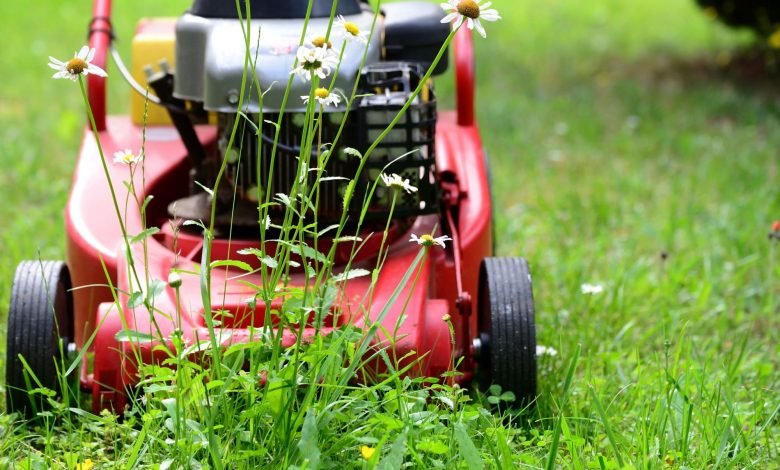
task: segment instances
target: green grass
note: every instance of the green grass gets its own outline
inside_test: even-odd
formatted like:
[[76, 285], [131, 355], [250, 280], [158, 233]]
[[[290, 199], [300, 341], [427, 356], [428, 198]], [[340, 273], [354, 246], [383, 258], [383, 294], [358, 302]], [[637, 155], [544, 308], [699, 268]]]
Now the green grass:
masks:
[[[433, 413], [431, 420], [408, 431], [430, 450], [445, 444], [443, 454], [418, 450], [424, 458], [436, 455], [448, 467], [468, 457], [466, 435], [489, 465], [544, 467], [553, 454], [553, 465], [568, 468], [661, 468], [771, 468], [780, 457], [778, 398], [780, 355], [778, 308], [780, 270], [766, 236], [771, 221], [780, 218], [780, 124], [776, 78], [751, 72], [752, 62], [737, 60], [750, 37], [708, 22], [690, 1], [552, 0], [545, 2], [496, 2], [504, 20], [487, 26], [488, 40], [477, 39], [479, 58], [479, 115], [485, 145], [493, 161], [500, 254], [526, 256], [532, 264], [537, 300], [538, 342], [558, 349], [558, 356], [541, 358], [540, 399], [529, 425], [506, 425], [469, 404], [452, 413], [428, 407], [414, 383], [394, 386], [413, 412]], [[45, 56], [65, 57], [82, 44], [89, 11], [88, 1], [32, 3], [23, 10], [0, 3], [8, 45], [0, 57], [0, 68], [7, 72], [0, 93], [0, 187], [4, 188], [0, 214], [0, 318], [4, 318], [14, 266], [20, 259], [63, 257], [62, 213], [84, 117], [77, 89], [50, 79]], [[0, 417], [0, 455], [40, 455], [28, 462], [72, 462], [88, 458], [125, 465], [129, 449], [147, 428], [137, 420], [118, 424], [113, 417], [74, 419], [69, 428], [53, 430], [14, 428], [6, 415]], [[349, 433], [320, 435], [319, 448], [332, 463], [359, 463], [358, 438], [384, 439], [386, 454], [400, 433], [391, 423], [409, 418], [375, 396], [350, 397], [353, 408], [334, 418], [335, 429], [350, 429]], [[149, 0], [116, 5], [116, 22], [123, 50], [127, 51], [134, 22], [142, 14], [177, 14], [188, 2], [161, 7]], [[122, 111], [128, 93], [113, 79], [113, 110]], [[165, 443], [150, 443], [148, 462], [167, 459]], [[603, 283], [604, 292], [590, 297], [580, 293], [581, 283]]]

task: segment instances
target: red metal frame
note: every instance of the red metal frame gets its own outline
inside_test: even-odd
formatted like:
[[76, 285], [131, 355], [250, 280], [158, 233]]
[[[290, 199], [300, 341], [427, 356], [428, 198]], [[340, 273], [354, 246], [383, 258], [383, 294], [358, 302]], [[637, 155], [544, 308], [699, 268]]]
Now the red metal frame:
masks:
[[455, 80], [457, 92], [456, 96], [457, 120], [459, 126], [470, 126], [474, 125], [475, 115], [474, 107], [475, 99], [475, 68], [473, 38], [470, 30], [466, 28], [461, 28], [456, 34], [453, 41], [453, 45], [455, 61]]
[[[105, 70], [107, 63], [107, 56], [111, 40], [112, 25], [110, 20], [111, 16], [111, 0], [95, 0], [93, 7], [93, 18], [90, 24], [89, 39], [89, 47], [97, 50], [92, 63]], [[106, 126], [106, 80], [96, 75], [87, 75], [87, 90], [91, 108], [98, 132], [104, 130]]]
[[[397, 331], [393, 351], [395, 357], [420, 357], [420, 361], [409, 372], [414, 375], [439, 376], [450, 370], [453, 355], [466, 357], [459, 382], [471, 381], [475, 367], [469, 346], [477, 330], [477, 313], [469, 298], [476, 294], [480, 260], [492, 254], [491, 203], [479, 131], [474, 119], [474, 55], [470, 31], [462, 27], [453, 45], [457, 83], [457, 111], [440, 111], [436, 134], [436, 162], [445, 196], [443, 216], [419, 217], [410, 232], [391, 234], [388, 257], [370, 302], [364, 297], [369, 281], [366, 277], [349, 280], [335, 305], [340, 317], [326, 321], [320, 335], [345, 322], [363, 326], [366, 317], [375, 319], [420, 249], [408, 241], [410, 233], [423, 234], [439, 228], [455, 240], [445, 251], [434, 247], [421, 264], [418, 283], [404, 287], [403, 297], [409, 299], [404, 311], [402, 301], [391, 307], [382, 323], [387, 331]], [[132, 291], [120, 232], [92, 130], [86, 127], [66, 211], [68, 261], [74, 285], [76, 341], [81, 347], [97, 328], [92, 348], [94, 355], [92, 374], [82, 376], [83, 384], [92, 390], [94, 408], [122, 409], [126, 403], [125, 390], [137, 382], [136, 352], [144, 362], [162, 359], [149, 344], [133, 345], [115, 340], [116, 333], [125, 328], [167, 336], [178, 328], [189, 342], [209, 337], [203, 319], [199, 277], [184, 274], [180, 295], [181, 322], [156, 316], [157, 326], [152, 325], [150, 313], [141, 308], [129, 309], [127, 293]], [[148, 209], [148, 222], [164, 228], [160, 234], [149, 239], [146, 254], [135, 244], [131, 255], [143, 278], [166, 280], [171, 269], [197, 271], [200, 238], [179, 231], [175, 253], [166, 212], [167, 203], [186, 195], [189, 166], [186, 150], [171, 127], [159, 127], [147, 129], [143, 182], [138, 174], [134, 183], [140, 200], [151, 194], [155, 196]], [[251, 292], [231, 278], [236, 272], [217, 268], [212, 273], [212, 306], [233, 312], [234, 319], [222, 326], [232, 332], [229, 342], [254, 340], [245, 325], [260, 323], [265, 316], [263, 305], [250, 309], [244, 301]], [[128, 116], [106, 117], [105, 79], [89, 75], [89, 97], [105, 156], [124, 148], [138, 149], [142, 141], [142, 128], [133, 124]], [[90, 46], [97, 48], [95, 63], [104, 67], [110, 38], [110, 0], [96, 0]], [[255, 244], [255, 240], [215, 240], [212, 247], [212, 259], [241, 259], [236, 251]], [[155, 299], [155, 309], [175, 313], [177, 305], [174, 289], [168, 288]], [[139, 211], [130, 203], [124, 220], [129, 234], [137, 234], [144, 228]], [[124, 191], [123, 182], [131, 176], [126, 166], [108, 165], [114, 187]], [[198, 137], [207, 147], [215, 145], [216, 131], [210, 126], [198, 127]], [[450, 318], [456, 330], [454, 350], [446, 318]], [[117, 308], [108, 283], [116, 285], [121, 313]], [[358, 260], [355, 267], [373, 268], [373, 259]], [[296, 340], [292, 332], [283, 332], [286, 345]], [[313, 326], [306, 326], [304, 336], [318, 334]], [[388, 340], [379, 334], [379, 343]]]

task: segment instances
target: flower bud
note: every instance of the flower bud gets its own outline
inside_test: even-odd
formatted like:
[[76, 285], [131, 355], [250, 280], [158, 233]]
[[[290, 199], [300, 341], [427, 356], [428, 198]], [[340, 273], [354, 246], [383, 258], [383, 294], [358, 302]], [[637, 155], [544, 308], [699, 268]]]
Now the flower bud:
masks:
[[169, 286], [175, 289], [178, 289], [182, 284], [182, 279], [178, 272], [174, 271], [169, 272], [168, 281]]

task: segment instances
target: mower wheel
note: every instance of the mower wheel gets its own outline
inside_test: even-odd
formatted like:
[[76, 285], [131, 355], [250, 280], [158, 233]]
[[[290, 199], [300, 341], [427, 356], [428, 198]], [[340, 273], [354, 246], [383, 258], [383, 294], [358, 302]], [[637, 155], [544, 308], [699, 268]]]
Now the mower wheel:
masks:
[[512, 406], [518, 408], [531, 404], [536, 397], [537, 385], [536, 345], [533, 295], [531, 278], [526, 260], [522, 258], [485, 258], [481, 264], [479, 280], [478, 305], [479, 338], [477, 342], [478, 362], [478, 377], [483, 389], [493, 384], [500, 385], [503, 392], [511, 391], [515, 396], [515, 401]]
[[[27, 390], [42, 387], [55, 391], [58, 395], [62, 392], [55, 364], [61, 360], [63, 353], [68, 354], [73, 338], [73, 303], [69, 270], [63, 261], [23, 261], [17, 267], [13, 283], [8, 313], [6, 377], [7, 412], [18, 411], [29, 417], [48, 408], [48, 400], [41, 394], [30, 395]], [[23, 357], [35, 377], [31, 376], [19, 356]]]

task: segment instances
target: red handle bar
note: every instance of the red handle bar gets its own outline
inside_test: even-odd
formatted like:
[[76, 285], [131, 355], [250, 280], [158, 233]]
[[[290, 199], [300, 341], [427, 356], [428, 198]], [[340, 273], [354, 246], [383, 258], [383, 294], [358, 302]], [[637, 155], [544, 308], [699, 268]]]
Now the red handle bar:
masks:
[[[92, 63], [105, 70], [107, 63], [107, 55], [112, 38], [111, 11], [111, 0], [95, 0], [93, 6], [93, 17], [90, 23], [89, 31], [88, 46], [96, 51]], [[87, 76], [87, 92], [90, 105], [98, 131], [104, 130], [106, 126], [106, 79], [92, 74]]]
[[474, 122], [475, 72], [474, 49], [472, 33], [464, 24], [456, 34], [453, 40], [456, 74], [455, 78], [457, 119], [458, 124], [462, 126], [471, 126]]
[[[475, 68], [474, 61], [474, 49], [471, 31], [464, 26], [454, 37], [454, 49], [456, 73], [456, 97], [457, 117], [458, 125], [469, 126], [474, 123]], [[94, 48], [96, 52], [93, 63], [106, 70], [108, 50], [112, 39], [111, 10], [111, 0], [94, 0], [93, 9], [93, 18], [90, 24], [89, 35], [89, 47]], [[106, 126], [106, 79], [93, 74], [87, 76], [87, 85], [88, 97], [98, 131], [104, 130]]]

